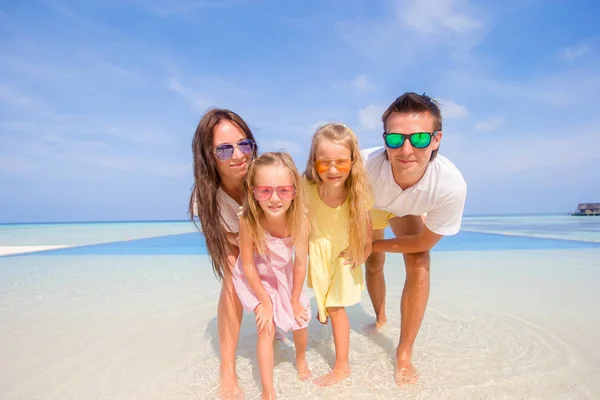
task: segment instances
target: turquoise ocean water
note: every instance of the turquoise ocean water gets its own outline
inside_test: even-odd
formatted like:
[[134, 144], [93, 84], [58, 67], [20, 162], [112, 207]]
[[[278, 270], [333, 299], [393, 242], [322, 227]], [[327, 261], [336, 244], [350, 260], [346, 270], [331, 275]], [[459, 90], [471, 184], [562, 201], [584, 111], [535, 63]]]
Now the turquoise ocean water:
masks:
[[[0, 246], [44, 245], [73, 246], [68, 248], [32, 253], [34, 255], [92, 255], [96, 254], [117, 255], [177, 254], [182, 255], [207, 254], [203, 238], [190, 221], [141, 221], [137, 222], [30, 224], [8, 224], [0, 225]], [[433, 251], [466, 251], [587, 248], [600, 246], [600, 217], [549, 216], [498, 216], [494, 217], [464, 217], [461, 233], [443, 238]], [[386, 236], [391, 237], [389, 229]]]

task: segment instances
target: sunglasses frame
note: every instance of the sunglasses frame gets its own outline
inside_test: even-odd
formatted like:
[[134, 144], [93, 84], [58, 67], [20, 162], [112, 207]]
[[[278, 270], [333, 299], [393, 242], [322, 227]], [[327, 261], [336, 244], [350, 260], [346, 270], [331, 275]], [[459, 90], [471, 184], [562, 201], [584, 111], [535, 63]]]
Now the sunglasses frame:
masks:
[[[353, 160], [349, 159], [340, 158], [340, 159], [331, 160], [327, 161], [315, 160], [315, 162], [314, 166], [317, 171], [317, 172], [322, 173], [329, 171], [333, 164], [338, 171], [343, 172], [347, 172], [351, 170], [354, 162]], [[340, 161], [346, 163], [344, 162], [349, 162], [349, 166], [348, 169], [342, 168], [341, 170], [339, 166]], [[322, 169], [318, 166], [323, 163], [327, 165], [327, 169], [321, 170]]]
[[[383, 135], [385, 146], [391, 149], [397, 149], [402, 147], [408, 138], [408, 141], [413, 148], [420, 149], [424, 149], [430, 146], [434, 137], [441, 131], [437, 130], [433, 132], [415, 132], [410, 134], [406, 134], [393, 132], [384, 132]], [[420, 135], [422, 134], [428, 134], [430, 137], [429, 143], [423, 147], [418, 147], [413, 144], [411, 138], [415, 135]], [[386, 139], [387, 135], [398, 135], [403, 137], [402, 143], [396, 147], [389, 146]]]
[[[297, 190], [295, 186], [291, 185], [274, 186], [264, 185], [252, 186], [252, 192], [255, 199], [260, 202], [269, 200], [272, 196], [274, 192], [278, 192], [277, 193], [280, 199], [286, 201], [290, 200], [294, 200], [297, 194]], [[261, 199], [257, 198], [256, 191], [259, 188], [269, 188], [270, 190], [268, 197]], [[293, 190], [293, 195], [291, 198], [287, 198], [279, 193], [279, 188], [287, 188], [285, 189], [292, 188]]]
[[[213, 153], [214, 153], [216, 158], [220, 161], [226, 161], [232, 158], [236, 148], [239, 149], [242, 154], [246, 155], [250, 155], [254, 153], [256, 146], [256, 144], [252, 139], [248, 138], [244, 138], [234, 144], [228, 143], [222, 143], [218, 145], [213, 149]], [[218, 149], [222, 146], [230, 146], [232, 147], [231, 154], [229, 157], [221, 159], [217, 154]], [[245, 141], [249, 141], [251, 144], [251, 150], [249, 153], [245, 153], [240, 147], [240, 143]]]

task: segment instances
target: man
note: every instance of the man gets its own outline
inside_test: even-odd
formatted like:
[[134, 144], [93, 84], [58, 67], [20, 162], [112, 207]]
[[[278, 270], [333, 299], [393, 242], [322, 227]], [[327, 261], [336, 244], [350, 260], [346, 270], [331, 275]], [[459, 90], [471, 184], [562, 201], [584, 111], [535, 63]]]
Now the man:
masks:
[[[383, 114], [382, 119], [384, 130], [383, 139], [386, 146], [362, 151], [374, 197], [373, 226], [373, 252], [366, 262], [366, 279], [368, 292], [376, 315], [374, 330], [381, 328], [387, 321], [385, 306], [386, 287], [383, 272], [386, 252], [402, 253], [404, 257], [406, 276], [401, 302], [401, 332], [396, 354], [395, 382], [399, 385], [416, 382], [417, 375], [412, 363], [412, 349], [425, 312], [430, 286], [430, 251], [443, 236], [457, 234], [460, 228], [466, 195], [466, 183], [458, 169], [446, 158], [437, 154], [442, 138], [442, 116], [438, 104], [425, 94], [405, 93], [394, 101]], [[389, 224], [394, 234], [394, 239], [384, 239], [384, 230]]]

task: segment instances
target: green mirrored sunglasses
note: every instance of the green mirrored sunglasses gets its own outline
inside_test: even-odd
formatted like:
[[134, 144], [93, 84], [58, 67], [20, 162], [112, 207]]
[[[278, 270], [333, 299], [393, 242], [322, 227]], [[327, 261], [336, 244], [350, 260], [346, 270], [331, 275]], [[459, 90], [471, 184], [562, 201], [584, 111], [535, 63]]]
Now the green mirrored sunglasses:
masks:
[[391, 133], [384, 132], [383, 135], [386, 146], [390, 148], [395, 149], [402, 147], [406, 139], [409, 139], [409, 143], [415, 148], [423, 149], [427, 147], [431, 144], [432, 138], [440, 131], [436, 131], [432, 132], [418, 132], [410, 134], [395, 133]]

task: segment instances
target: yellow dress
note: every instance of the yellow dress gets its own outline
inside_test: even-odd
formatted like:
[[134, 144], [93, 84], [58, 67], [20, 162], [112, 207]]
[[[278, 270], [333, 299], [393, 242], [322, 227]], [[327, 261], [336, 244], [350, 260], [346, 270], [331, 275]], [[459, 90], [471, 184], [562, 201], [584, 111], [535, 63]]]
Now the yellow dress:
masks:
[[354, 305], [360, 301], [361, 293], [364, 289], [364, 278], [361, 265], [351, 269], [351, 265], [343, 265], [344, 259], [338, 255], [349, 246], [349, 208], [348, 199], [338, 207], [330, 207], [323, 202], [319, 196], [317, 185], [304, 180], [309, 205], [309, 209], [314, 219], [315, 226], [311, 233], [309, 241], [309, 263], [307, 285], [313, 289], [317, 303], [320, 321], [325, 322], [327, 315], [326, 307], [338, 307]]

